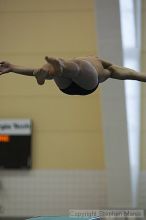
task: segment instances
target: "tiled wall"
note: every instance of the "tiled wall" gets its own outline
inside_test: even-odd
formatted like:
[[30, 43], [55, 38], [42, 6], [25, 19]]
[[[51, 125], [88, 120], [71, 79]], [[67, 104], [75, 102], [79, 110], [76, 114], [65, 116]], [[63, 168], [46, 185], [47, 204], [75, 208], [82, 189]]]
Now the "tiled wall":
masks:
[[0, 171], [0, 216], [14, 216], [18, 217], [25, 216], [53, 215], [68, 215], [70, 209], [101, 209], [107, 206], [107, 198], [106, 177], [106, 173], [97, 171], [70, 171], [57, 170], [43, 171], [39, 171], [21, 172], [12, 171], [4, 172]]
[[144, 171], [140, 173], [139, 182], [139, 195], [138, 204], [139, 208], [141, 208], [146, 209], [146, 172]]

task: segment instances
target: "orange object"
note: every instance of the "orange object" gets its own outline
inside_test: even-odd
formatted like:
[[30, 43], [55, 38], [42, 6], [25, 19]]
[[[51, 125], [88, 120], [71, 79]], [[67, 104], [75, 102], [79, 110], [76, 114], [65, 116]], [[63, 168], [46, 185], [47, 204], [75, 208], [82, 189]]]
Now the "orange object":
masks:
[[8, 135], [0, 135], [0, 142], [5, 142], [6, 143], [10, 142], [10, 136]]

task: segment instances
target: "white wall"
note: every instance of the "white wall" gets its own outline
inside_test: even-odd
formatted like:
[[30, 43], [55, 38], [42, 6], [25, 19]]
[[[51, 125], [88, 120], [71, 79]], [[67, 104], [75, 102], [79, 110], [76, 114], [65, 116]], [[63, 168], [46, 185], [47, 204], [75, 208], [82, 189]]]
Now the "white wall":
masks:
[[91, 210], [94, 209], [102, 209], [107, 206], [107, 193], [106, 176], [106, 172], [100, 171], [83, 170], [81, 171], [69, 170], [71, 171], [51, 170], [35, 170], [37, 171], [24, 172], [16, 171], [0, 172], [0, 217], [11, 216], [17, 217], [28, 216], [62, 215], [69, 215], [69, 210], [72, 209], [82, 210], [87, 209]]
[[[120, 81], [112, 79], [109, 79], [101, 85], [101, 93], [102, 115], [104, 137], [105, 149], [105, 157], [107, 173], [108, 202], [108, 207], [113, 208], [117, 208], [132, 207], [132, 194], [131, 183], [129, 154], [128, 141], [125, 97], [124, 81]], [[97, 37], [98, 41], [99, 53], [100, 58], [111, 62], [118, 65], [123, 65], [122, 48], [121, 34], [120, 23], [120, 14], [119, 1], [115, 0], [105, 1], [107, 0], [97, 0], [96, 3], [97, 27]]]

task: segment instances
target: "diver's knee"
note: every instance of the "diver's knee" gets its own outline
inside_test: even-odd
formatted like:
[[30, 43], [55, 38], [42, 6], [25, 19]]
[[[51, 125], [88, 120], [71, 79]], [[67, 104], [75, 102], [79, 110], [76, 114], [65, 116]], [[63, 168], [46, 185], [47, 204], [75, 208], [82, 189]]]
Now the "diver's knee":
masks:
[[102, 73], [100, 74], [99, 75], [99, 83], [101, 83], [105, 81], [109, 78], [111, 77], [111, 71], [107, 69], [104, 69]]

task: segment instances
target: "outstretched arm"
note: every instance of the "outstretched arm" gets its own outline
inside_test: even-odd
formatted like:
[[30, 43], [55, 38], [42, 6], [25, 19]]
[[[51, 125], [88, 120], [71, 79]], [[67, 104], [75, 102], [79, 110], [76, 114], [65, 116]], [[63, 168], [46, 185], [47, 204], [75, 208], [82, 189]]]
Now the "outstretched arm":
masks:
[[55, 72], [55, 71], [54, 67], [50, 64], [48, 64], [48, 63], [44, 65], [40, 68], [39, 69], [35, 68], [28, 68], [15, 65], [10, 63], [6, 61], [1, 61], [0, 64], [0, 75], [5, 74], [11, 72], [27, 76], [35, 76], [36, 79], [39, 85], [40, 83], [40, 85], [44, 84], [46, 78], [47, 79], [52, 79], [52, 77]]
[[15, 65], [14, 65], [10, 63], [5, 61], [1, 61], [0, 64], [0, 75], [5, 74], [11, 72], [12, 72], [28, 76], [33, 76], [33, 71], [34, 73], [35, 69], [22, 67]]
[[69, 75], [70, 73], [74, 75], [75, 77], [78, 73], [78, 67], [76, 63], [66, 61], [62, 59], [47, 57], [46, 55], [45, 60], [48, 62], [42, 66], [43, 67], [37, 69], [33, 68], [28, 68], [15, 65], [12, 64], [6, 61], [1, 61], [0, 64], [0, 75], [5, 74], [11, 72], [27, 76], [35, 76], [36, 80], [39, 85], [43, 85], [46, 79], [52, 79], [56, 76], [60, 76], [63, 74], [64, 77], [69, 77]]

